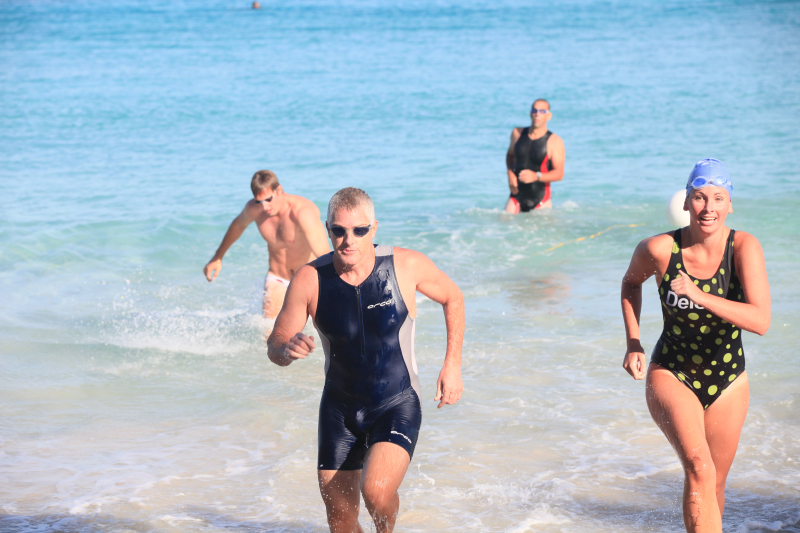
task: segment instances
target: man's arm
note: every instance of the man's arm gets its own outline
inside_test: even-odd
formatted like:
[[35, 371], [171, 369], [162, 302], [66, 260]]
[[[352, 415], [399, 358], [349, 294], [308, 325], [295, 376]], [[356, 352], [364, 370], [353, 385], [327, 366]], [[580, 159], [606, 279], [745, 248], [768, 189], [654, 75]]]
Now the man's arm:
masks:
[[421, 253], [409, 250], [406, 263], [416, 281], [416, 290], [443, 306], [447, 333], [447, 345], [444, 363], [437, 381], [437, 392], [434, 400], [440, 401], [438, 409], [447, 404], [455, 404], [461, 397], [463, 390], [463, 385], [461, 373], [462, 348], [465, 326], [464, 296], [457, 285], [426, 256]]
[[313, 336], [303, 335], [302, 330], [308, 320], [311, 296], [317, 292], [318, 284], [316, 269], [310, 265], [305, 265], [296, 272], [289, 286], [285, 297], [283, 306], [276, 320], [274, 328], [267, 341], [269, 359], [274, 363], [280, 366], [287, 366], [297, 359], [303, 359], [313, 351], [315, 347]]
[[565, 149], [563, 141], [557, 134], [552, 134], [548, 142], [551, 146], [550, 154], [551, 153], [550, 161], [552, 166], [552, 170], [546, 172], [542, 172], [539, 181], [547, 183], [562, 180], [564, 175], [565, 157]]
[[249, 225], [253, 220], [248, 213], [249, 201], [241, 213], [232, 221], [220, 245], [212, 258], [203, 269], [203, 271], [209, 282], [214, 281], [222, 268], [222, 258], [230, 247], [238, 240]]
[[520, 135], [520, 133], [517, 128], [512, 129], [509, 148], [506, 155], [506, 163], [508, 180], [510, 192], [513, 194], [518, 194], [518, 182], [517, 177], [513, 170], [515, 166], [515, 158], [514, 147]]
[[304, 233], [315, 258], [326, 254], [331, 251], [325, 228], [320, 219], [320, 212], [315, 206], [302, 209], [298, 216], [298, 224]]

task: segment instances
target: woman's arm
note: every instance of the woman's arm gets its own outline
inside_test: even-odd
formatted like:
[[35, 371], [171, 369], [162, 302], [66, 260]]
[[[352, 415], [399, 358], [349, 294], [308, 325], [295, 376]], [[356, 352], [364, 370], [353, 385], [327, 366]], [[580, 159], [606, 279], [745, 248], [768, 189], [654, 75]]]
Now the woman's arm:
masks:
[[644, 378], [646, 366], [646, 358], [640, 341], [639, 326], [642, 298], [642, 286], [645, 281], [658, 272], [657, 266], [658, 262], [656, 258], [660, 247], [663, 247], [664, 236], [660, 235], [646, 239], [639, 244], [634, 252], [628, 269], [622, 281], [621, 292], [622, 313], [626, 331], [626, 351], [622, 367], [635, 379], [640, 380]]

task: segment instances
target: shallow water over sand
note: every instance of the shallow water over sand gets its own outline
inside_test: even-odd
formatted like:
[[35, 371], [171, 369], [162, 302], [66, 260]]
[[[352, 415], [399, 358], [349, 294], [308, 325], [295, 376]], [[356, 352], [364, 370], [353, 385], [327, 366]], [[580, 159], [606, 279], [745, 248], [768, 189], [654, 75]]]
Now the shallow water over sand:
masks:
[[[432, 399], [446, 339], [440, 308], [420, 296], [416, 345], [425, 410], [420, 442], [402, 489], [398, 531], [672, 532], [680, 529], [681, 468], [646, 410], [643, 387], [620, 368], [625, 339], [619, 309], [619, 282], [635, 245], [644, 237], [668, 230], [663, 208], [698, 158], [713, 156], [725, 161], [735, 180], [734, 212], [728, 225], [757, 235], [765, 249], [773, 299], [772, 327], [766, 336], [744, 335], [752, 403], [726, 493], [725, 532], [800, 531], [800, 416], [798, 412], [800, 292], [794, 278], [800, 259], [798, 155], [800, 11], [793, 3], [688, 4], [575, 2], [539, 8], [507, 3], [405, 3], [395, 8], [349, 2], [270, 5], [256, 12], [230, 2], [161, 3], [126, 1], [119, 3], [8, 2], [0, 5], [0, 158], [0, 532], [326, 531], [324, 509], [316, 487], [316, 416], [323, 378], [322, 353], [283, 370], [266, 360], [259, 295], [267, 265], [267, 249], [252, 227], [229, 252], [218, 281], [208, 285], [200, 271], [248, 195], [248, 179], [259, 167], [275, 170], [288, 191], [309, 197], [323, 209], [332, 192], [347, 184], [365, 188], [375, 199], [380, 228], [376, 241], [423, 250], [463, 288], [467, 304], [463, 399], [457, 407], [437, 410]], [[552, 188], [556, 209], [512, 218], [500, 212], [506, 196], [503, 160], [511, 127], [525, 125], [531, 100], [548, 96], [555, 115], [550, 125], [567, 143], [567, 176]], [[661, 329], [655, 284], [647, 282], [642, 322], [644, 346], [651, 349]]]

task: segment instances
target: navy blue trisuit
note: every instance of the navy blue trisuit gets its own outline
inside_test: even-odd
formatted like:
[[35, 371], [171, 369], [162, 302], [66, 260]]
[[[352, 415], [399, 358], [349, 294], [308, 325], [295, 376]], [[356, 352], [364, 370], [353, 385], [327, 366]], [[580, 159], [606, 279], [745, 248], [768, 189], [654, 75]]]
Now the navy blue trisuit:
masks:
[[320, 404], [318, 432], [318, 470], [361, 470], [368, 447], [377, 442], [389, 442], [402, 446], [412, 458], [422, 419], [418, 377], [413, 345], [415, 326], [414, 319], [410, 318], [395, 275], [393, 246], [375, 245], [376, 260], [372, 273], [357, 287], [342, 280], [333, 265], [333, 253], [323, 255], [311, 264], [317, 269], [319, 285], [318, 304], [314, 321], [325, 355], [325, 384]]

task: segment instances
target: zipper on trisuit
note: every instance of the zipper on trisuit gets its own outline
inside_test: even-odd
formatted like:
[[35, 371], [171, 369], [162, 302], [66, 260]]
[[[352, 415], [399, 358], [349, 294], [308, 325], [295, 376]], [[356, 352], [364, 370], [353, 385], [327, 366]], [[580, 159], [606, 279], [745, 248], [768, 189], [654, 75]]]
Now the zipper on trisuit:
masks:
[[358, 285], [355, 288], [357, 299], [357, 307], [358, 311], [359, 323], [361, 338], [361, 356], [363, 360], [365, 353], [365, 349], [364, 328], [362, 312], [362, 306], [360, 296], [360, 291]]

